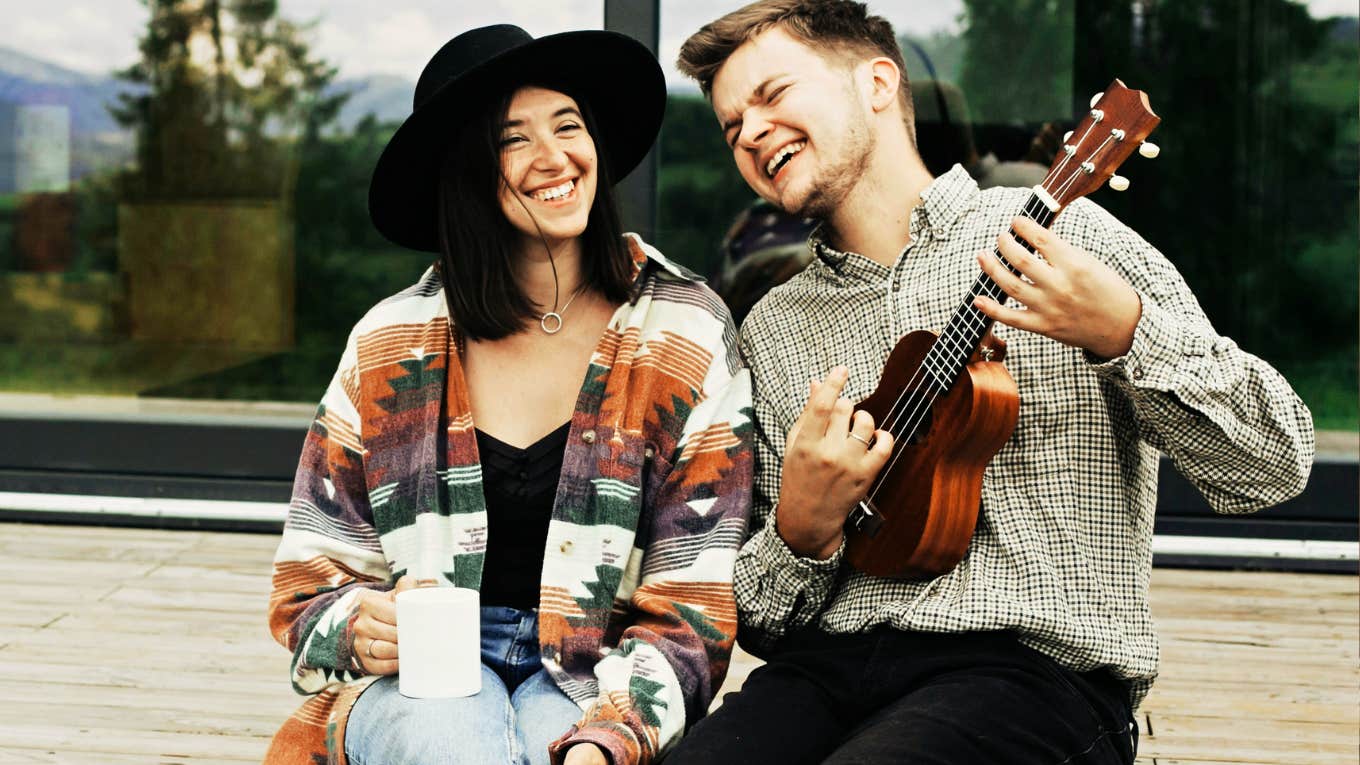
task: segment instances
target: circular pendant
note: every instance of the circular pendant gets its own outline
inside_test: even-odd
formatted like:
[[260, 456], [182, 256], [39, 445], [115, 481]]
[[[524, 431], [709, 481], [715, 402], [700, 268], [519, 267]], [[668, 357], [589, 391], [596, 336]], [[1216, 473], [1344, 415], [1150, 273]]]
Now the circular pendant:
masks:
[[557, 333], [563, 327], [563, 321], [561, 315], [555, 312], [550, 312], [543, 315], [540, 320], [540, 326], [544, 332], [551, 335]]

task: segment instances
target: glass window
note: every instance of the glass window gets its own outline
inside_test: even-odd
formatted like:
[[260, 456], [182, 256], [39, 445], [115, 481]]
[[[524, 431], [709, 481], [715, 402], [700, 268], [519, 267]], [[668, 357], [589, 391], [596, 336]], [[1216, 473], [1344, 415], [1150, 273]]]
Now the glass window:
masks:
[[[350, 327], [370, 305], [413, 282], [433, 258], [390, 245], [372, 229], [367, 216], [368, 174], [387, 138], [409, 111], [415, 79], [431, 54], [451, 36], [490, 23], [516, 23], [535, 35], [603, 26], [603, 2], [405, 2], [395, 6], [361, 0], [292, 0], [215, 3], [198, 0], [93, 3], [57, 0], [30, 4], [0, 29], [0, 394], [133, 396], [178, 399], [316, 402], [333, 372]], [[30, 397], [6, 395], [7, 406], [32, 406]]]
[[[912, 82], [921, 154], [936, 175], [960, 162], [984, 185], [1030, 185], [1042, 177], [1074, 117], [1115, 77], [1148, 94], [1153, 108], [1164, 120], [1151, 139], [1165, 148], [1155, 163], [1135, 157], [1120, 171], [1133, 181], [1128, 193], [1102, 192], [1093, 197], [1165, 253], [1186, 277], [1218, 331], [1281, 369], [1310, 406], [1320, 429], [1360, 430], [1357, 402], [1357, 238], [1360, 131], [1356, 62], [1360, 55], [1355, 4], [1338, 0], [1234, 2], [1230, 0], [954, 0], [936, 3], [869, 1], [869, 8], [894, 23]], [[800, 269], [805, 222], [787, 220], [760, 206], [737, 174], [705, 100], [672, 66], [684, 39], [703, 24], [744, 4], [739, 0], [664, 0], [660, 16], [660, 58], [669, 71], [670, 103], [660, 145], [658, 243], [668, 254], [709, 275], [739, 316], [769, 287]]]

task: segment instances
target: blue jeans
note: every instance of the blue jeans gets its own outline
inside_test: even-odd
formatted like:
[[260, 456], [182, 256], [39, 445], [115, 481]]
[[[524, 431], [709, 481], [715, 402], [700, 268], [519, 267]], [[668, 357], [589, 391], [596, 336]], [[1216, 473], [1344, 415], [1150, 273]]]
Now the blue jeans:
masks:
[[503, 607], [481, 607], [482, 688], [478, 694], [465, 698], [411, 699], [399, 694], [397, 674], [379, 679], [361, 694], [350, 715], [345, 734], [345, 754], [354, 765], [486, 764], [545, 765], [549, 762], [547, 747], [582, 717], [582, 710], [562, 692], [541, 665], [536, 612]]

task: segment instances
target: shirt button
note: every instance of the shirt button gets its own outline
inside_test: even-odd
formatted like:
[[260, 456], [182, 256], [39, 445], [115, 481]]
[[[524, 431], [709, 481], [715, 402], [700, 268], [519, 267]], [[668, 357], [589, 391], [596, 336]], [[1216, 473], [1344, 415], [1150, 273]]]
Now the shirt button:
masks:
[[1132, 376], [1135, 380], [1139, 380], [1143, 379], [1144, 375], [1143, 369], [1139, 366], [1135, 366], [1132, 371]]
[[655, 451], [653, 447], [647, 446], [644, 450], [644, 457], [649, 460], [655, 458]]
[[528, 472], [523, 470], [518, 473], [518, 477], [522, 480], [527, 480], [529, 476]]
[[588, 444], [593, 444], [596, 439], [596, 432], [592, 429], [586, 429], [581, 436], [582, 441]]
[[564, 554], [569, 554], [573, 548], [573, 542], [569, 540], [562, 542], [559, 549]]

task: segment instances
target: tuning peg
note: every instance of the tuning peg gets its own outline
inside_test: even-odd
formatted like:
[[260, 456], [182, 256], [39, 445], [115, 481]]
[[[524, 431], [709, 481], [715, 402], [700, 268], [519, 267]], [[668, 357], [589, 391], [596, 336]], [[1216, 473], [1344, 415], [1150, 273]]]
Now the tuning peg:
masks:
[[1094, 107], [1098, 101], [1102, 98], [1104, 92], [1099, 92], [1092, 96], [1089, 105], [1090, 107]]
[[1122, 176], [1114, 175], [1109, 180], [1109, 184], [1112, 189], [1116, 191], [1123, 191], [1129, 188], [1130, 183], [1128, 179]]
[[1139, 151], [1140, 155], [1146, 158], [1152, 159], [1157, 157], [1160, 152], [1159, 146], [1153, 143], [1145, 141], [1140, 144]]
[[1070, 139], [1073, 134], [1073, 131], [1067, 131], [1063, 137], [1063, 143], [1066, 144]]

